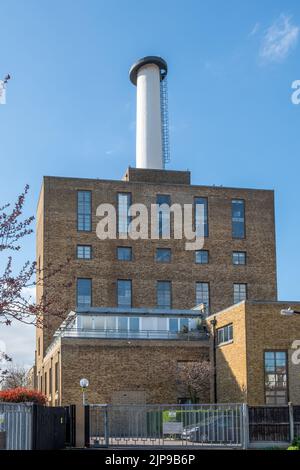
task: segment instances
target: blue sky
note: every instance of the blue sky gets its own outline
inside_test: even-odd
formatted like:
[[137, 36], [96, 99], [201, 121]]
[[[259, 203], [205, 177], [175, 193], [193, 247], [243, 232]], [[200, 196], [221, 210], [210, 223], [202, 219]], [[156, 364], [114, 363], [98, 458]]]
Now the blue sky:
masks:
[[[291, 103], [292, 82], [300, 78], [300, 3], [296, 0], [268, 0], [260, 1], [220, 0], [150, 1], [138, 0], [43, 0], [0, 0], [1, 14], [0, 43], [0, 79], [7, 73], [13, 75], [7, 90], [7, 104], [0, 107], [0, 202], [12, 201], [28, 182], [31, 188], [26, 207], [28, 213], [34, 213], [42, 176], [48, 175], [109, 178], [120, 179], [128, 165], [135, 165], [135, 89], [128, 80], [128, 69], [135, 60], [146, 55], [160, 55], [167, 60], [169, 67], [169, 98], [171, 153], [170, 169], [191, 169], [193, 183], [197, 184], [276, 189], [276, 201], [278, 283], [280, 299], [300, 300], [299, 276], [300, 254], [298, 243], [300, 230], [298, 181], [300, 168], [299, 159], [300, 107]], [[34, 258], [34, 237], [27, 241], [22, 257]]]

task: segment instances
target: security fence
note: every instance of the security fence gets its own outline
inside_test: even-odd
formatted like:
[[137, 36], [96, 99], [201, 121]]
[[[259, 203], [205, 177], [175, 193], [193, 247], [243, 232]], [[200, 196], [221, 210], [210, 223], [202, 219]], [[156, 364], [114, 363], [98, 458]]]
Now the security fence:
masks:
[[193, 404], [191, 405], [88, 405], [85, 409], [85, 441], [87, 447], [116, 446], [152, 446], [159, 447], [163, 446], [182, 447], [242, 447], [244, 442], [243, 429], [243, 404]]
[[66, 443], [71, 446], [75, 445], [73, 427], [72, 407], [49, 407], [28, 403], [0, 403], [0, 448], [8, 450], [29, 450], [52, 449], [60, 449], [65, 447]]
[[18, 404], [10, 403], [0, 403], [0, 429], [2, 448], [9, 450], [27, 450], [32, 449], [32, 404], [22, 403]]

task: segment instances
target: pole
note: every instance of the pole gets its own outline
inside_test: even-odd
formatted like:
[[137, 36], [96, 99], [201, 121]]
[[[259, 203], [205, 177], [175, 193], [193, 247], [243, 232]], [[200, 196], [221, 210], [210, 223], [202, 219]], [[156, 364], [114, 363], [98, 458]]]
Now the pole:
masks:
[[214, 318], [211, 322], [210, 322], [213, 328], [213, 371], [214, 377], [213, 375], [214, 390], [214, 394], [213, 392], [214, 398], [214, 403], [217, 403], [217, 371], [216, 366], [217, 368], [216, 359], [216, 327], [217, 321], [215, 317]]
[[294, 419], [293, 410], [293, 406], [291, 402], [288, 403], [289, 411], [289, 418], [290, 436], [290, 441], [293, 442], [294, 438]]
[[245, 403], [243, 403], [242, 406], [242, 426], [243, 430], [242, 434], [243, 438], [243, 448], [244, 450], [248, 448], [249, 444], [249, 424], [248, 405]]

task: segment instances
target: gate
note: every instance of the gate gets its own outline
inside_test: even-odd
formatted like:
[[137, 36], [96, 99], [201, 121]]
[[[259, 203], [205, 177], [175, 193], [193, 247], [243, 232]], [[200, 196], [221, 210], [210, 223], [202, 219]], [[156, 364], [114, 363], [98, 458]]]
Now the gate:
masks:
[[37, 405], [33, 405], [33, 438], [32, 449], [36, 450], [61, 449], [65, 448], [66, 432], [66, 411], [64, 407], [48, 407]]
[[85, 409], [85, 443], [87, 447], [114, 446], [145, 446], [204, 447], [241, 447], [244, 441], [243, 430], [243, 405], [237, 404], [193, 404], [191, 405], [87, 405]]

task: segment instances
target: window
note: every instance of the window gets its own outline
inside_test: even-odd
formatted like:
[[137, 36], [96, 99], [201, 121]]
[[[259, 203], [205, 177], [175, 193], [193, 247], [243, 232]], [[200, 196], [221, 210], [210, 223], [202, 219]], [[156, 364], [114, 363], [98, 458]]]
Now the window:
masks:
[[234, 284], [234, 304], [242, 301], [247, 299], [247, 284]]
[[125, 331], [127, 331], [128, 327], [128, 318], [126, 317], [118, 317], [118, 330]]
[[157, 248], [156, 251], [156, 255], [155, 260], [158, 262], [162, 262], [162, 263], [166, 262], [167, 263], [171, 261], [171, 249], [167, 248]]
[[117, 247], [117, 259], [121, 261], [132, 261], [132, 248], [130, 247]]
[[209, 260], [209, 252], [206, 250], [197, 250], [199, 251], [195, 251], [195, 262], [198, 264], [208, 264]]
[[287, 355], [286, 351], [265, 351], [264, 354], [265, 385], [265, 400], [266, 404], [271, 405], [280, 405], [287, 404], [288, 400], [287, 391]]
[[118, 193], [118, 233], [121, 234], [128, 234], [128, 229], [130, 221], [129, 208], [130, 210], [131, 202], [131, 193]]
[[187, 332], [189, 328], [189, 322], [188, 318], [179, 318], [181, 319], [175, 318], [170, 318], [169, 321], [169, 331], [173, 333], [179, 332], [179, 331], [183, 332]]
[[111, 330], [115, 331], [116, 329], [116, 322], [117, 318], [112, 316], [106, 316], [105, 321], [106, 319], [105, 325], [105, 329], [107, 330]]
[[217, 340], [217, 344], [220, 345], [224, 343], [231, 342], [233, 341], [233, 327], [232, 323], [221, 328], [219, 328], [216, 330]]
[[91, 231], [91, 191], [78, 191], [77, 194], [77, 227], [78, 231]]
[[77, 258], [80, 259], [91, 259], [92, 255], [92, 250], [90, 245], [77, 245]]
[[171, 308], [171, 282], [169, 281], [158, 281], [157, 284], [157, 306], [160, 308], [164, 308], [168, 309]]
[[240, 200], [236, 199], [237, 200], [232, 200], [232, 234], [233, 238], [244, 238], [245, 236], [245, 207], [244, 200]]
[[245, 265], [246, 263], [246, 252], [240, 251], [236, 251], [232, 253], [232, 261], [234, 265]]
[[131, 280], [118, 280], [117, 283], [117, 303], [118, 307], [131, 307], [132, 305], [132, 285]]
[[49, 395], [52, 395], [52, 368], [53, 367], [49, 368]]
[[54, 378], [55, 382], [54, 386], [55, 384], [55, 392], [58, 392], [59, 388], [59, 364], [57, 361], [55, 364], [55, 376]]
[[188, 331], [189, 327], [189, 322], [188, 318], [182, 318], [179, 320], [180, 330], [181, 331]]
[[156, 200], [156, 204], [159, 205], [158, 210], [158, 228], [159, 236], [165, 237], [169, 237], [170, 235], [170, 213], [171, 199], [169, 195], [157, 195]]
[[38, 339], [38, 354], [40, 357], [41, 351], [40, 344], [41, 346], [40, 336]]
[[78, 278], [77, 281], [77, 307], [90, 307], [92, 303], [92, 280], [90, 279], [82, 278]]
[[209, 314], [210, 303], [209, 298], [210, 297], [209, 292], [209, 283], [203, 282], [197, 282], [196, 285], [196, 305], [203, 303], [205, 307], [205, 314]]
[[45, 395], [47, 395], [48, 389], [47, 373], [46, 371], [44, 374], [44, 391]]
[[139, 331], [139, 318], [137, 317], [130, 317], [129, 320], [129, 327], [130, 331]]
[[[197, 235], [201, 234], [201, 230], [200, 229], [203, 224], [203, 233], [205, 237], [208, 237], [208, 202], [207, 198], [201, 197], [196, 197], [194, 200], [194, 208], [195, 230]], [[203, 220], [201, 220], [202, 218], [202, 206], [203, 208]]]
[[169, 321], [169, 331], [174, 333], [177, 332], [178, 332], [178, 319], [176, 318], [170, 318]]

